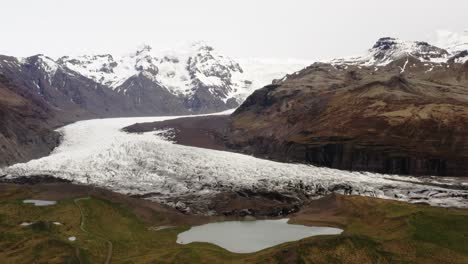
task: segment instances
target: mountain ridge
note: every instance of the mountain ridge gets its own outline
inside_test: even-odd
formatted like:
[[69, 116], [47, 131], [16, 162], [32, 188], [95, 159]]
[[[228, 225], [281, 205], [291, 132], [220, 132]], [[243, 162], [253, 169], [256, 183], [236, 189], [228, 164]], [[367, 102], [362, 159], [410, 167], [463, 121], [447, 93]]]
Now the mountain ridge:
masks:
[[301, 71], [289, 75], [271, 85], [255, 91], [232, 115], [231, 131], [226, 144], [231, 148], [241, 152], [284, 161], [304, 162], [316, 165], [348, 170], [369, 171], [396, 174], [458, 176], [466, 176], [468, 172], [468, 139], [465, 132], [468, 128], [468, 51], [449, 52], [424, 42], [405, 42], [389, 38], [382, 38], [363, 56], [346, 59], [315, 63]]

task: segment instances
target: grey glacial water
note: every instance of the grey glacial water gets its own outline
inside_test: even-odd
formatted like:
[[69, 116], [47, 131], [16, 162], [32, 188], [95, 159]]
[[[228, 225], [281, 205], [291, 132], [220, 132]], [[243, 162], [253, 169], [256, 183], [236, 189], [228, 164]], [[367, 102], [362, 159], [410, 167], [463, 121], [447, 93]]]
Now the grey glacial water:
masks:
[[187, 244], [193, 242], [206, 242], [215, 244], [229, 251], [237, 253], [251, 253], [283, 243], [302, 239], [308, 237], [320, 235], [334, 235], [341, 234], [343, 230], [337, 228], [327, 227], [312, 227], [300, 225], [292, 225], [287, 223], [288, 219], [282, 219], [278, 220], [237, 221], [212, 223], [193, 227], [189, 230], [178, 234], [177, 243], [182, 244]]
[[36, 206], [46, 206], [55, 205], [56, 203], [56, 201], [37, 200], [24, 200], [23, 203], [31, 203], [35, 205]]

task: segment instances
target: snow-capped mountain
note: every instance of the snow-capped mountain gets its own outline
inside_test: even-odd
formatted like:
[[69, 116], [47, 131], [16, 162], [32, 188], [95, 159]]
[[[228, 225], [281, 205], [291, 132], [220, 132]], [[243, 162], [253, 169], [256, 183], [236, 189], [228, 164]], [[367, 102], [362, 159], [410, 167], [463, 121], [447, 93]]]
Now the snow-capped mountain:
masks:
[[[239, 64], [234, 61], [215, 52], [213, 48], [201, 42], [197, 42], [190, 45], [186, 49], [169, 51], [157, 54], [152, 52], [152, 48], [148, 45], [144, 45], [131, 54], [119, 57], [115, 57], [109, 54], [103, 55], [86, 55], [75, 57], [66, 56], [59, 59], [58, 63], [66, 67], [113, 89], [117, 89], [127, 80], [131, 77], [139, 74], [143, 74], [152, 80], [160, 84], [175, 94], [180, 95], [186, 95], [193, 94], [196, 84], [201, 84], [207, 86], [220, 88], [232, 85], [238, 85], [241, 78], [235, 79], [234, 75], [238, 75], [242, 73], [242, 69]], [[226, 97], [230, 94], [226, 93], [222, 95]]]
[[468, 121], [468, 53], [466, 49], [439, 47], [420, 41], [405, 41], [393, 38], [381, 38], [362, 56], [314, 63], [305, 69], [286, 76], [270, 85], [256, 91], [244, 101], [231, 117], [230, 135], [225, 137], [227, 145], [242, 153], [289, 162], [301, 162], [347, 170], [364, 170], [383, 173], [422, 175], [466, 175], [468, 171], [468, 145], [465, 140]]
[[345, 64], [367, 66], [385, 66], [395, 61], [405, 58], [410, 58], [415, 59], [421, 62], [441, 64], [442, 63], [447, 63], [451, 60], [457, 63], [464, 63], [468, 58], [467, 54], [464, 54], [468, 48], [468, 42], [463, 45], [463, 38], [457, 37], [452, 40], [453, 41], [446, 42], [444, 46], [438, 47], [422, 41], [406, 41], [395, 38], [387, 37], [379, 39], [372, 48], [367, 51], [364, 55], [330, 60], [332, 64]]
[[[187, 100], [191, 100], [196, 95], [198, 90], [204, 89], [214, 97], [226, 103], [231, 99], [233, 106], [242, 102], [251, 91], [271, 82], [274, 78], [278, 78], [289, 72], [289, 69], [277, 69], [273, 75], [269, 72], [266, 80], [261, 71], [256, 75], [245, 72], [241, 65], [234, 60], [217, 52], [214, 48], [202, 42], [195, 42], [181, 49], [156, 52], [148, 45], [144, 45], [132, 53], [121, 57], [116, 57], [108, 54], [104, 55], [86, 55], [75, 57], [64, 56], [56, 62], [62, 66], [74, 71], [114, 90], [126, 93], [129, 87], [124, 83], [129, 79], [140, 74], [162, 87], [174, 95], [183, 97]], [[308, 65], [304, 62], [296, 67], [292, 70], [298, 70]], [[257, 80], [251, 79], [257, 77]]]
[[[42, 96], [48, 103], [64, 112], [70, 113], [78, 119], [92, 117], [143, 116], [217, 112], [237, 107], [255, 90], [272, 83], [276, 79], [281, 79], [288, 74], [292, 74], [312, 64], [310, 61], [292, 60], [233, 59], [218, 52], [212, 47], [202, 42], [197, 42], [170, 50], [156, 51], [147, 45], [143, 45], [134, 51], [122, 56], [108, 54], [98, 55], [65, 56], [55, 60], [44, 55], [38, 55], [26, 58], [19, 58], [0, 56], [0, 74], [11, 80], [18, 86], [24, 86]], [[435, 67], [445, 67], [450, 63], [465, 63], [468, 59], [467, 35], [453, 33], [446, 36], [444, 46], [438, 47], [422, 41], [405, 41], [393, 38], [381, 38], [364, 55], [328, 61], [335, 65], [375, 66], [377, 68], [396, 62], [404, 72], [406, 66], [411, 67], [417, 61], [422, 62], [425, 70], [429, 71]]]
[[86, 116], [97, 117], [136, 116], [200, 113], [216, 112], [237, 107], [251, 92], [266, 85], [290, 72], [300, 70], [311, 63], [306, 61], [296, 61], [292, 63], [280, 61], [257, 62], [256, 66], [252, 67], [253, 61], [246, 63], [246, 70], [238, 61], [219, 53], [212, 47], [202, 42], [195, 42], [172, 50], [154, 51], [149, 45], [143, 45], [134, 51], [121, 56], [107, 54], [97, 55], [63, 56], [56, 60], [44, 55], [38, 55], [26, 58], [18, 58], [3, 56], [0, 62], [0, 74], [4, 75], [19, 85], [24, 85], [40, 94], [44, 99], [60, 109], [79, 108], [87, 112]]

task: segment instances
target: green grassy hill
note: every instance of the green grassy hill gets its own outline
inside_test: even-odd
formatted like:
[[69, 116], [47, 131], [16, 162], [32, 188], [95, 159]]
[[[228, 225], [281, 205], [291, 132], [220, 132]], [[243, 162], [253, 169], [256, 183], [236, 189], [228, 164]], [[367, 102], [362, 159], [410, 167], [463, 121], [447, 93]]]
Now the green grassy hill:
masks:
[[[34, 187], [25, 187], [17, 185], [9, 185], [0, 191], [0, 258], [3, 263], [106, 263], [106, 259], [110, 256], [110, 263], [468, 263], [468, 210], [438, 208], [356, 196], [330, 196], [313, 202], [291, 218], [291, 222], [304, 224], [335, 226], [345, 229], [343, 235], [314, 237], [284, 244], [252, 254], [233, 254], [215, 245], [204, 243], [193, 243], [186, 245], [180, 245], [176, 243], [177, 234], [189, 228], [191, 223], [202, 223], [212, 219], [200, 217], [179, 215], [169, 209], [165, 210], [142, 209], [119, 196], [104, 195], [98, 192], [89, 198], [85, 195], [78, 197], [69, 197], [59, 200], [55, 206], [37, 207], [30, 204], [23, 204], [22, 199], [35, 197]], [[154, 227], [169, 225], [177, 226], [154, 232]], [[24, 222], [35, 222], [29, 226], [19, 226]], [[76, 241], [68, 241], [71, 236], [76, 236]], [[63, 225], [57, 225], [53, 223], [58, 221]], [[139, 200], [132, 198], [132, 203]]]

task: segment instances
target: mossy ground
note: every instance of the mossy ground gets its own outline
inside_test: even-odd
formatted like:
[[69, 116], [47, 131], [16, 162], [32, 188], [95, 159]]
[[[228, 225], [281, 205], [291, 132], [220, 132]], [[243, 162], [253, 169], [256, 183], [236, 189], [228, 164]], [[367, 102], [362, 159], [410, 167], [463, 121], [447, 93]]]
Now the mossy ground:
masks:
[[[252, 254], [234, 254], [214, 245], [203, 243], [193, 243], [186, 245], [180, 245], [176, 243], [177, 234], [188, 229], [188, 224], [158, 231], [149, 230], [149, 226], [166, 225], [166, 216], [155, 214], [151, 223], [138, 217], [129, 206], [99, 197], [94, 197], [77, 201], [73, 198], [60, 200], [55, 206], [37, 207], [30, 204], [23, 204], [21, 200], [29, 194], [19, 187], [0, 193], [0, 258], [3, 263], [101, 263], [105, 261], [108, 248], [106, 241], [112, 241], [113, 247], [111, 263], [370, 263], [468, 263], [468, 210], [438, 208], [355, 196], [335, 196], [317, 201], [304, 209], [292, 218], [293, 222], [305, 224], [316, 224], [341, 227], [345, 230], [342, 235], [313, 237], [294, 242], [287, 243]], [[75, 201], [81, 206], [85, 216], [84, 231], [80, 228], [81, 220], [80, 210]], [[19, 226], [23, 222], [36, 222], [29, 226]], [[73, 235], [78, 239], [73, 242], [67, 239]], [[59, 222], [63, 225], [56, 225], [52, 222]]]

